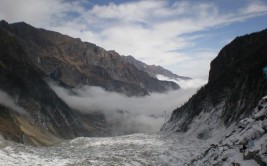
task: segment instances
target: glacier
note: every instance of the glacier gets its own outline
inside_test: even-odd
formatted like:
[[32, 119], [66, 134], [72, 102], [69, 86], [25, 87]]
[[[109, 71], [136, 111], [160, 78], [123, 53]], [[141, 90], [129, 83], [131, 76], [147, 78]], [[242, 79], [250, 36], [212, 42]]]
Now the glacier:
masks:
[[14, 166], [18, 165], [23, 166], [29, 166], [36, 165], [49, 166], [53, 165], [62, 166], [78, 165], [82, 166], [89, 165], [102, 165], [100, 166], [109, 165], [136, 165], [134, 166], [143, 165], [188, 165], [191, 160], [196, 157], [205, 149], [206, 149], [209, 143], [207, 141], [185, 137], [180, 133], [174, 133], [140, 134], [112, 137], [99, 137], [91, 138], [79, 137], [75, 139], [66, 141], [50, 147], [35, 147], [2, 140], [0, 144], [0, 166]]

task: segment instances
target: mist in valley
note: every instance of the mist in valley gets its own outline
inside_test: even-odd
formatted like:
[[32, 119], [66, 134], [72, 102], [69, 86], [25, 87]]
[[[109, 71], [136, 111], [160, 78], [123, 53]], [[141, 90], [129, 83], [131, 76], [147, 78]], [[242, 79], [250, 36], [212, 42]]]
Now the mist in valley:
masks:
[[[85, 114], [90, 113], [99, 112], [104, 114], [107, 122], [112, 126], [113, 135], [129, 134], [134, 133], [154, 133], [160, 130], [161, 126], [170, 118], [172, 111], [186, 102], [197, 90], [205, 81], [200, 82], [192, 79], [193, 80], [188, 80], [188, 83], [186, 87], [175, 91], [170, 91], [166, 93], [152, 93], [148, 96], [138, 97], [129, 97], [125, 95], [119, 93], [113, 92], [109, 92], [100, 87], [90, 86], [81, 86], [71, 89], [66, 89], [57, 85], [55, 82], [49, 82], [50, 86], [63, 101], [73, 109]], [[186, 80], [182, 82], [186, 85]]]

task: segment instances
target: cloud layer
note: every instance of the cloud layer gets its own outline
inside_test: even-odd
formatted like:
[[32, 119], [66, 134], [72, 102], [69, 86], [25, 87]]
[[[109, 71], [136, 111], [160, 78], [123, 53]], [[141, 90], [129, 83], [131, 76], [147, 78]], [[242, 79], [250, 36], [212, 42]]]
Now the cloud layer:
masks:
[[[59, 97], [63, 99], [70, 107], [83, 113], [98, 112], [102, 112], [106, 117], [108, 122], [114, 126], [112, 127], [117, 129], [113, 132], [123, 133], [140, 132], [148, 132], [152, 133], [158, 131], [163, 124], [165, 120], [165, 116], [164, 115], [166, 110], [166, 121], [170, 116], [172, 111], [183, 104], [196, 92], [197, 88], [193, 88], [183, 89], [162, 94], [158, 94], [156, 93], [149, 96], [139, 97], [128, 97], [124, 95], [118, 93], [112, 92], [108, 92], [103, 89], [99, 87], [86, 86], [78, 87], [74, 88], [70, 90], [65, 89], [55, 84], [50, 82], [49, 84]], [[203, 84], [197, 84], [199, 85], [194, 87], [199, 87]]]
[[161, 75], [157, 75], [157, 79], [162, 80], [168, 81], [172, 81], [178, 84], [183, 90], [188, 89], [195, 89], [201, 87], [201, 86], [206, 84], [208, 82], [208, 78], [206, 77], [190, 79], [191, 80], [185, 80], [179, 79], [181, 80], [171, 79], [165, 76]]
[[121, 54], [126, 55], [132, 55], [138, 59], [150, 64], [161, 65], [172, 69], [179, 74], [191, 76], [208, 75], [209, 63], [218, 53], [218, 48], [214, 48], [208, 45], [204, 46], [212, 50], [196, 50], [189, 53], [183, 50], [191, 49], [199, 45], [198, 40], [206, 37], [212, 29], [246, 21], [246, 20], [267, 14], [267, 5], [265, 1], [261, 0], [249, 1], [251, 0], [238, 0], [234, 3], [231, 1], [222, 2], [216, 1], [209, 2], [205, 1], [133, 1], [119, 3], [93, 4], [92, 1], [83, 0], [79, 1], [55, 0], [26, 0], [22, 1], [8, 0], [0, 0], [0, 18], [12, 22], [21, 21], [25, 21], [36, 26], [53, 30], [75, 37], [78, 37], [85, 41], [93, 42], [109, 50], [115, 50]]

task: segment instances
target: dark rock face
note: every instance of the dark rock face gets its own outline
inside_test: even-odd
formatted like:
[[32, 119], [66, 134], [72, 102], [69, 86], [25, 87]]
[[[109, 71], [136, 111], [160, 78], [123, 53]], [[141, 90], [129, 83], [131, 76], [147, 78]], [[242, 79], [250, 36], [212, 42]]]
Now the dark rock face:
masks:
[[[211, 62], [211, 66], [208, 84], [203, 87], [185, 104], [181, 107], [173, 111], [171, 118], [163, 127], [162, 130], [187, 131], [193, 122], [197, 123], [197, 119], [202, 118], [198, 115], [207, 113], [210, 118], [218, 118], [218, 124], [220, 120], [227, 126], [251, 114], [251, 110], [255, 107], [260, 98], [266, 94], [267, 90], [267, 82], [262, 69], [267, 65], [267, 30], [265, 30], [260, 32], [238, 37], [222, 49], [217, 57]], [[214, 117], [215, 112], [220, 112], [219, 117]]]
[[100, 86], [107, 90], [121, 92], [128, 95], [135, 95], [139, 96], [148, 94], [150, 92], [163, 92], [169, 90], [178, 89], [179, 87], [176, 83], [170, 82], [160, 81], [149, 76], [147, 73], [140, 71], [134, 66], [124, 61], [119, 54], [114, 51], [107, 51], [91, 43], [83, 42], [79, 39], [75, 39], [62, 34], [42, 29], [37, 29], [25, 23], [21, 23], [9, 24], [1, 22], [0, 27], [6, 31], [11, 35], [16, 37], [27, 53], [34, 66], [35, 66], [48, 76], [55, 80], [61, 81], [70, 87], [74, 87], [78, 85], [85, 85]]
[[180, 79], [185, 80], [192, 79], [189, 77], [180, 76], [176, 74], [175, 74], [168, 70], [163, 68], [164, 67], [152, 65], [148, 65], [142, 62], [135, 59], [134, 57], [130, 56], [122, 56], [122, 57], [126, 62], [131, 64], [135, 66], [138, 70], [143, 71], [150, 75], [151, 77], [156, 78], [157, 75], [163, 75], [167, 77], [172, 79], [176, 79], [178, 80]]

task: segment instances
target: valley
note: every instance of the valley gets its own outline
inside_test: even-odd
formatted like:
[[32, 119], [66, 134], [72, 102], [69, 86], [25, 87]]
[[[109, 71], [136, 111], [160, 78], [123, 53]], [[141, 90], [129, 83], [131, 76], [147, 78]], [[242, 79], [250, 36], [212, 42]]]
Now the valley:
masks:
[[[102, 165], [165, 166], [267, 166], [267, 31], [266, 26], [267, 4], [263, 1], [237, 1], [230, 8], [229, 3], [202, 1], [197, 3], [193, 1], [111, 1], [55, 1], [27, 0], [27, 5], [12, 1], [0, 0], [0, 34], [0, 166], [21, 166], [44, 165], [73, 166]], [[30, 11], [34, 12], [23, 18], [19, 12], [26, 13]], [[3, 7], [17, 6], [10, 12]], [[41, 11], [45, 13], [33, 14]]]

